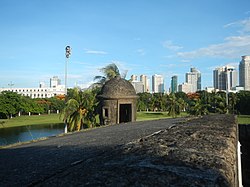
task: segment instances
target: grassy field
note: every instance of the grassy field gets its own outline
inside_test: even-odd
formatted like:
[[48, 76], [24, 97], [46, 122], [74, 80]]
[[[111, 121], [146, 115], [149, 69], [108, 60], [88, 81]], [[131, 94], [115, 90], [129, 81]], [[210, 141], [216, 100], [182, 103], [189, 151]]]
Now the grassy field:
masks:
[[250, 115], [239, 115], [238, 118], [238, 124], [250, 124]]
[[[0, 118], [0, 129], [2, 128], [19, 126], [30, 125], [35, 125], [50, 124], [63, 123], [62, 119], [60, 119], [60, 114], [52, 114], [50, 115], [40, 115], [24, 116], [16, 117], [11, 119], [1, 120]], [[171, 118], [171, 116], [168, 116], [167, 112], [137, 112], [137, 121], [155, 120], [160, 119], [167, 118]], [[242, 115], [238, 116], [238, 123], [241, 124], [250, 124], [250, 115]], [[188, 115], [185, 113], [183, 113], [180, 115], [176, 117], [183, 117]]]
[[34, 125], [49, 124], [64, 123], [61, 121], [63, 120], [59, 118], [60, 116], [60, 114], [51, 114], [49, 115], [40, 115], [24, 116], [16, 117], [11, 119], [1, 120], [0, 118], [0, 128], [11, 127], [19, 126], [30, 125]]
[[[137, 121], [153, 120], [167, 118], [173, 118], [167, 114], [169, 113], [167, 112], [137, 112]], [[176, 117], [183, 117], [187, 115], [186, 113], [183, 113], [180, 115]]]

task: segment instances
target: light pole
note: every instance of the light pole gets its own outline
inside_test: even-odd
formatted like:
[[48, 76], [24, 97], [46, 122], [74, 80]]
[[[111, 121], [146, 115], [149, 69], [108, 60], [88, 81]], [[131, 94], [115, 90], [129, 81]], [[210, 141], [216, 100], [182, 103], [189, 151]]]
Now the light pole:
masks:
[[[228, 91], [229, 87], [231, 90], [231, 80], [232, 82], [231, 76], [231, 72], [234, 70], [231, 68], [226, 67], [226, 105], [227, 109], [226, 113], [228, 114], [229, 112], [229, 98], [228, 93], [229, 95], [229, 89]], [[230, 79], [227, 77], [230, 76]]]
[[[66, 58], [65, 63], [65, 102], [66, 104], [67, 92], [67, 66], [69, 59], [69, 58], [71, 54], [71, 50], [70, 46], [66, 46], [65, 50], [66, 50], [65, 54]], [[67, 120], [65, 120], [65, 127], [64, 132], [67, 133]]]
[[65, 63], [65, 97], [67, 94], [67, 66], [69, 58], [71, 54], [71, 50], [70, 46], [66, 46], [65, 50], [66, 50], [65, 54], [66, 58]]
[[13, 85], [14, 87], [14, 84], [12, 82], [12, 81], [7, 85], [10, 86], [11, 90]]

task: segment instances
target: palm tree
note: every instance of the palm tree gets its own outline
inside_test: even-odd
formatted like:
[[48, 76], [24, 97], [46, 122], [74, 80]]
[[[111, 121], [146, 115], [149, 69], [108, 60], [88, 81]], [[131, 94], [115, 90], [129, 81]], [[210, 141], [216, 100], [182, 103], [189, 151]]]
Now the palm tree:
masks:
[[174, 93], [171, 93], [168, 98], [168, 115], [170, 115], [174, 118], [175, 118], [178, 112], [179, 104], [177, 101], [177, 99]]
[[186, 105], [187, 105], [185, 100], [182, 98], [178, 98], [177, 103], [178, 101], [179, 107], [178, 106], [179, 110], [178, 112], [180, 115], [181, 112], [186, 111]]
[[207, 115], [209, 112], [207, 108], [208, 108], [208, 105], [204, 103], [203, 103], [201, 99], [197, 99], [194, 106], [192, 108], [193, 114], [199, 116], [203, 115]]
[[104, 74], [101, 76], [95, 76], [93, 80], [98, 82], [94, 84], [97, 85], [102, 86], [104, 83], [112, 78], [117, 77], [115, 76], [120, 76], [120, 72], [119, 69], [116, 64], [112, 63], [110, 64], [105, 67], [100, 69], [100, 71]]
[[96, 97], [94, 96], [97, 96], [90, 91], [91, 90], [84, 91], [78, 90], [80, 89], [74, 88], [69, 99], [67, 102], [63, 112], [64, 116], [63, 120], [67, 122], [68, 126], [68, 130], [71, 131], [77, 130], [78, 131], [86, 125], [88, 126], [86, 127], [92, 127], [95, 122], [95, 109], [97, 105]]
[[229, 93], [229, 108], [231, 113], [234, 114], [235, 112], [235, 107], [237, 103], [237, 95], [234, 93]]

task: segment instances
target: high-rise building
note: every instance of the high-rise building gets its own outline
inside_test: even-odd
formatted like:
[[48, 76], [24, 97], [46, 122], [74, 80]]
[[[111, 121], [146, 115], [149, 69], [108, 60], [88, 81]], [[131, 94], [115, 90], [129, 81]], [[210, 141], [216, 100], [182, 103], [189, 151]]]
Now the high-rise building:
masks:
[[178, 78], [175, 74], [175, 76], [172, 76], [171, 79], [171, 85], [170, 92], [172, 93], [176, 93], [178, 90], [177, 85], [178, 87]]
[[149, 81], [146, 75], [140, 75], [140, 80], [143, 84], [143, 92], [149, 92]]
[[242, 60], [240, 61], [239, 68], [239, 86], [244, 87], [245, 90], [249, 90], [250, 92], [250, 56], [242, 56]]
[[131, 75], [131, 81], [137, 81], [137, 76], [135, 75]]
[[50, 78], [50, 88], [55, 88], [59, 86], [60, 84], [61, 86], [61, 80], [57, 77], [59, 76], [52, 76], [54, 77]]
[[213, 73], [213, 78], [214, 88], [220, 90], [233, 90], [231, 89], [237, 86], [237, 72], [235, 68], [236, 67], [230, 66], [222, 66], [224, 67], [219, 67], [214, 70]]
[[164, 82], [163, 77], [162, 75], [158, 75], [156, 74], [152, 76], [152, 92], [155, 93], [164, 93]]
[[143, 93], [144, 91], [143, 87], [144, 89], [144, 87], [143, 83], [140, 81], [132, 81], [131, 83], [133, 86], [137, 94], [138, 93]]
[[191, 86], [192, 84], [191, 88], [191, 92], [195, 92], [201, 90], [201, 74], [197, 69], [193, 68], [192, 69], [191, 67], [190, 72], [186, 73], [186, 83], [190, 84]]
[[232, 66], [226, 66], [227, 78], [227, 89], [231, 90], [237, 86], [238, 84], [238, 74], [236, 68]]
[[223, 67], [219, 67], [214, 70], [213, 71], [213, 80], [214, 88], [220, 90], [226, 90], [226, 86], [225, 77], [224, 69]]
[[192, 84], [188, 83], [183, 83], [178, 86], [178, 91], [186, 93], [191, 93], [192, 91]]

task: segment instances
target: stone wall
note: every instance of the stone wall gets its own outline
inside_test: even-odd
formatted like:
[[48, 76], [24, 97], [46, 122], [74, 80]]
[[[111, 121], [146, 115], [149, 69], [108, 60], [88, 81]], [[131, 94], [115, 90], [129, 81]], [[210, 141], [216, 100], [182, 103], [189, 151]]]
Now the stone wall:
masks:
[[[193, 119], [182, 119], [172, 126], [145, 137], [139, 139], [112, 150], [101, 156], [102, 157], [87, 164], [92, 166], [85, 169], [87, 170], [80, 171], [84, 173], [84, 179], [81, 179], [82, 184], [89, 186], [188, 186], [186, 187], [195, 186], [228, 187], [234, 187], [238, 185], [237, 172], [237, 124], [234, 115], [210, 115]], [[164, 121], [159, 120], [159, 123], [164, 123]]]

